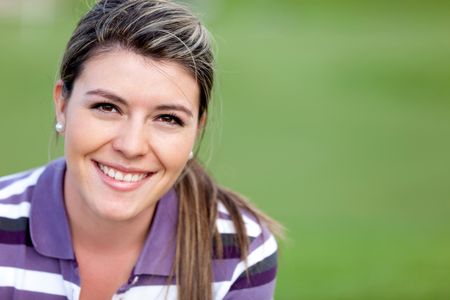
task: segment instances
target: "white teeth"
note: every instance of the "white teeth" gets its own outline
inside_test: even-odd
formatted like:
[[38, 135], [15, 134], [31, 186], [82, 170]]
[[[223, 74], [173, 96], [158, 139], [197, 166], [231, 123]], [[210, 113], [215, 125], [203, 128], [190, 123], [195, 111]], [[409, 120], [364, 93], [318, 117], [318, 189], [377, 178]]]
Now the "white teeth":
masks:
[[131, 174], [127, 174], [123, 179], [124, 181], [129, 182], [131, 181], [133, 175]]
[[110, 168], [108, 171], [107, 175], [113, 178], [115, 177], [115, 171], [114, 170]]
[[118, 171], [117, 171], [115, 173], [114, 179], [115, 177], [115, 179], [120, 181], [123, 180], [124, 175], [120, 172]]
[[113, 178], [118, 181], [131, 182], [136, 182], [141, 180], [146, 177], [146, 174], [141, 174], [123, 173], [119, 171], [101, 164], [98, 164], [103, 173], [104, 173], [110, 177]]

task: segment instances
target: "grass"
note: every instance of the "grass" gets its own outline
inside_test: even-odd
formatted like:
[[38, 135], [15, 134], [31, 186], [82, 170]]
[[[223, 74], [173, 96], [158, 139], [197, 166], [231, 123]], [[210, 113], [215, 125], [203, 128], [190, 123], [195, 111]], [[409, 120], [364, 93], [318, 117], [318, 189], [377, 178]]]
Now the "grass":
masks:
[[[218, 45], [218, 82], [214, 101], [222, 101], [222, 117], [212, 114], [211, 121], [223, 128], [211, 134], [213, 156], [207, 166], [220, 182], [241, 192], [287, 227], [288, 239], [281, 243], [280, 266], [276, 299], [448, 299], [450, 295], [450, 186], [448, 182], [450, 175], [450, 72], [449, 8], [442, 2], [422, 2], [382, 1], [377, 3], [316, 1], [270, 1], [219, 2], [207, 8], [214, 12], [207, 19]], [[55, 24], [31, 26], [25, 30], [12, 21], [1, 21], [0, 73], [2, 108], [0, 112], [0, 133], [3, 138], [1, 175], [46, 163], [52, 124], [51, 90], [59, 59], [76, 17], [56, 19]]]

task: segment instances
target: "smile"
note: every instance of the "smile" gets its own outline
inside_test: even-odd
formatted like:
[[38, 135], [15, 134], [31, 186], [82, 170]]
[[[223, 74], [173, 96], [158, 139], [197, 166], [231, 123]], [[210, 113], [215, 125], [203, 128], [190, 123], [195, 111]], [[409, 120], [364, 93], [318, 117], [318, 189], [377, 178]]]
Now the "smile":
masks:
[[108, 166], [101, 164], [97, 162], [97, 164], [99, 168], [103, 173], [109, 177], [114, 179], [117, 181], [132, 183], [138, 182], [142, 180], [147, 177], [149, 173], [129, 173], [123, 172]]

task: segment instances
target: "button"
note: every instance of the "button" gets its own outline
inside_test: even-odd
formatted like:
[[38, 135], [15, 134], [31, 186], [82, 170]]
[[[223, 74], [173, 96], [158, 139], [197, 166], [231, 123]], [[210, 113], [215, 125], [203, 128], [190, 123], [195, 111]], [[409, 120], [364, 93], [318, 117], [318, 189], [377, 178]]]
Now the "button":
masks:
[[139, 276], [135, 276], [132, 281], [131, 284], [131, 285], [135, 285], [138, 281], [139, 280]]

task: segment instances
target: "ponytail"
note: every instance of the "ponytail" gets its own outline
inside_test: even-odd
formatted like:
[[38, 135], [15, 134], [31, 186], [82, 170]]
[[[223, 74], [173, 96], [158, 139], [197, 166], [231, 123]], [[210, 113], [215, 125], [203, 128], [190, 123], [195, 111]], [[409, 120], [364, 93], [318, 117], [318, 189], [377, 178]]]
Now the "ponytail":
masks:
[[272, 233], [281, 235], [282, 229], [279, 224], [255, 208], [243, 197], [233, 192], [218, 186], [197, 161], [192, 159], [186, 167], [184, 172], [175, 187], [179, 198], [179, 212], [178, 221], [175, 264], [173, 270], [178, 287], [178, 300], [195, 300], [199, 299], [212, 300], [212, 284], [214, 280], [212, 270], [212, 258], [221, 258], [223, 254], [222, 240], [216, 226], [219, 201], [228, 211], [236, 231], [236, 238], [242, 260], [246, 260], [248, 253], [249, 243], [244, 222], [241, 214], [243, 210], [253, 214], [257, 221], [267, 226]]

